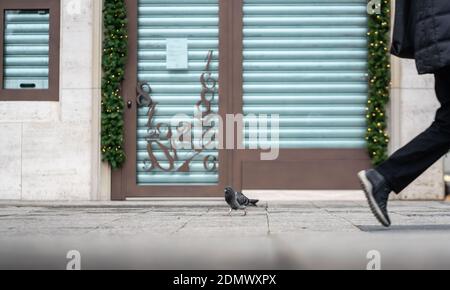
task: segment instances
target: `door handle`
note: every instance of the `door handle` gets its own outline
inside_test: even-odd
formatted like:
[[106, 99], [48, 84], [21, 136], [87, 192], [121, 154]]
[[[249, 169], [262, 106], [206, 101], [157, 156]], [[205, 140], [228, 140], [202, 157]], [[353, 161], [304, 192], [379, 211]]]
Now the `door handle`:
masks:
[[131, 109], [132, 107], [133, 102], [132, 101], [128, 101], [127, 104], [128, 109]]

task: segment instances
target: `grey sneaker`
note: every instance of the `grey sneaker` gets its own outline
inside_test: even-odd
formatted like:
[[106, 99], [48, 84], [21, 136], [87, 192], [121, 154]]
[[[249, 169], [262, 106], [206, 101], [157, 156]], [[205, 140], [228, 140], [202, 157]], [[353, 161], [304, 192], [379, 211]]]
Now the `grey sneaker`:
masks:
[[375, 170], [371, 169], [372, 170], [361, 171], [358, 175], [362, 186], [365, 193], [370, 206], [371, 210], [377, 219], [382, 225], [386, 227], [390, 227], [391, 223], [387, 209], [388, 202], [389, 196], [392, 191], [389, 187], [384, 177], [379, 173]]

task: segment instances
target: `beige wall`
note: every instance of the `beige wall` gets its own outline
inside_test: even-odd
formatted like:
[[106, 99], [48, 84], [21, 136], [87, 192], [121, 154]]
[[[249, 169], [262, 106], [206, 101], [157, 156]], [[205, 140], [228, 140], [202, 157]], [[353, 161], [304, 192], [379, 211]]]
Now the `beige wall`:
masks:
[[93, 71], [98, 71], [98, 52], [93, 56], [94, 41], [98, 28], [94, 28], [95, 14], [99, 8], [99, 0], [62, 0], [61, 13], [60, 102], [0, 102], [0, 165], [0, 199], [47, 200], [83, 200], [98, 199], [96, 185], [100, 181], [96, 177], [98, 172], [96, 147], [98, 126], [98, 114], [94, 116], [99, 89], [98, 79], [93, 76]]

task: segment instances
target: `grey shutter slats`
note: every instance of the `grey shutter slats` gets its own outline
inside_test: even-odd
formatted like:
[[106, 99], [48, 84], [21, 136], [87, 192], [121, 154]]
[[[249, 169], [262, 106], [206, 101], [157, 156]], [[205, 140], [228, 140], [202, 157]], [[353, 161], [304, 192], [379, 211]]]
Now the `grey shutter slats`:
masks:
[[[205, 59], [209, 50], [214, 50], [214, 60], [211, 64], [211, 70], [213, 78], [218, 79], [219, 6], [218, 0], [139, 0], [138, 37], [138, 79], [142, 82], [147, 82], [153, 89], [152, 99], [158, 103], [153, 124], [163, 123], [172, 124], [174, 115], [183, 114], [192, 117], [187, 119], [180, 118], [176, 121], [187, 121], [192, 123], [196, 103], [200, 100], [201, 89], [200, 76], [204, 70], [206, 64]], [[219, 179], [218, 170], [210, 172], [205, 169], [203, 162], [208, 155], [218, 158], [218, 150], [206, 150], [193, 159], [190, 165], [190, 172], [165, 172], [157, 167], [149, 172], [146, 168], [146, 162], [148, 158], [146, 137], [148, 137], [147, 124], [147, 114], [148, 108], [140, 108], [138, 112], [137, 127], [137, 184], [142, 185], [210, 185], [217, 184]], [[189, 66], [188, 70], [175, 71], [166, 69], [166, 43], [169, 38], [185, 38], [188, 42], [188, 50]], [[177, 150], [178, 160], [173, 167], [178, 168], [195, 154], [195, 150]], [[170, 168], [163, 151], [154, 146], [153, 152], [163, 168]], [[211, 109], [218, 113], [218, 94]], [[168, 145], [168, 141], [162, 141], [163, 145]]]
[[4, 49], [4, 89], [48, 89], [49, 83], [48, 77], [49, 73], [49, 11], [39, 11], [25, 10], [21, 11], [15, 10], [6, 10], [5, 14]]
[[[367, 0], [244, 0], [244, 114], [280, 114], [280, 148], [361, 148], [365, 146], [367, 86], [367, 14], [366, 10]], [[252, 132], [247, 129], [245, 133], [247, 137]], [[253, 117], [247, 117], [246, 121], [251, 122]], [[245, 144], [253, 146], [255, 142], [248, 142]]]

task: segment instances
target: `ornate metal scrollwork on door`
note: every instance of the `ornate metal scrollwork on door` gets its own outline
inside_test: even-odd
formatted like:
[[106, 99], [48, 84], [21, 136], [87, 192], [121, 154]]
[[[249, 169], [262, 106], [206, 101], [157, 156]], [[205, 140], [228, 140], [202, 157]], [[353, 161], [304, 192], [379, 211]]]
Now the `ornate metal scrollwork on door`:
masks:
[[[139, 108], [148, 108], [146, 115], [147, 121], [146, 125], [147, 129], [146, 137], [148, 158], [144, 162], [144, 170], [148, 172], [155, 170], [160, 170], [164, 172], [190, 172], [190, 166], [193, 160], [199, 157], [205, 150], [205, 144], [203, 144], [203, 138], [215, 130], [214, 125], [206, 129], [202, 128], [202, 146], [197, 150], [193, 140], [191, 140], [192, 155], [191, 153], [186, 160], [180, 160], [178, 153], [177, 146], [175, 146], [174, 141], [184, 142], [183, 137], [177, 137], [180, 135], [192, 134], [192, 126], [191, 122], [180, 122], [174, 127], [167, 123], [155, 123], [155, 115], [157, 111], [158, 103], [152, 99], [152, 88], [147, 82], [139, 82], [137, 85], [137, 96], [136, 100]], [[213, 52], [212, 50], [207, 53], [205, 69], [200, 78], [201, 88], [200, 99], [195, 105], [197, 112], [194, 112], [192, 122], [202, 122], [206, 119], [211, 118], [217, 113], [213, 111], [213, 103], [216, 97], [218, 80], [214, 78], [211, 69], [211, 65], [213, 58]], [[203, 167], [206, 172], [216, 172], [218, 168], [218, 161], [216, 156], [212, 155], [208, 155], [203, 158]], [[161, 152], [164, 160], [157, 159], [156, 151]], [[210, 146], [214, 140], [206, 145]]]

